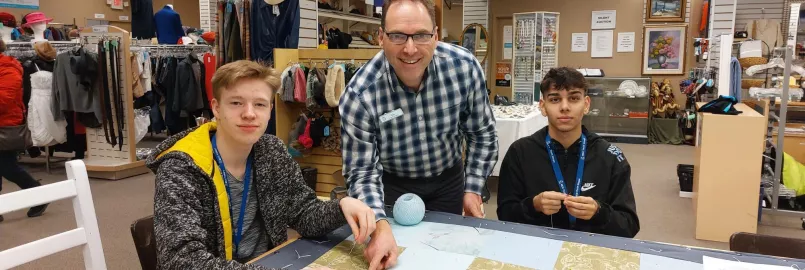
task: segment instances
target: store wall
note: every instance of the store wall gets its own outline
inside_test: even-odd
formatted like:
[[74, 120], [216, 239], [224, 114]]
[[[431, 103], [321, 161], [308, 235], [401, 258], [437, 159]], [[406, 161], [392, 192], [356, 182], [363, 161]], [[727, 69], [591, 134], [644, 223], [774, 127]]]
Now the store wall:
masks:
[[[559, 24], [559, 49], [558, 54], [560, 66], [595, 68], [602, 68], [608, 77], [643, 77], [641, 66], [643, 41], [642, 37], [644, 21], [642, 17], [645, 0], [603, 0], [599, 1], [583, 0], [541, 1], [496, 0], [490, 2], [490, 29], [503, 29], [494, 24], [504, 21], [510, 25], [513, 13], [537, 11], [561, 12]], [[582, 53], [571, 53], [571, 33], [591, 33], [591, 17], [594, 10], [617, 10], [615, 34], [616, 41], [618, 32], [636, 32], [635, 52], [625, 53], [619, 53], [613, 50], [613, 58], [590, 58], [590, 51]], [[691, 21], [687, 32], [689, 40], [698, 35], [697, 31], [700, 17], [702, 0], [691, 0]], [[673, 87], [677, 91], [676, 98], [679, 103], [684, 104], [685, 99], [683, 95], [679, 94], [679, 82], [684, 79], [685, 75], [676, 76], [651, 76], [653, 81], [660, 81], [666, 78], [670, 79]], [[502, 59], [502, 40], [491, 40], [493, 54], [488, 61], [492, 64]], [[686, 47], [687, 58], [685, 62], [685, 72], [693, 67], [695, 59], [693, 55], [692, 40]], [[511, 97], [511, 88], [490, 87], [494, 92]], [[494, 69], [490, 68], [487, 76], [489, 85], [494, 86]], [[492, 33], [492, 37], [497, 39], [503, 36]]]
[[174, 4], [174, 10], [180, 15], [183, 26], [200, 27], [200, 15], [199, 0], [153, 0], [153, 8], [155, 13], [162, 9], [165, 5], [170, 4]]
[[[448, 34], [448, 40], [453, 41], [453, 40], [458, 41], [463, 31], [462, 21], [463, 15], [463, 11], [462, 6], [453, 4], [451, 9], [449, 9], [445, 6], [443, 10], [443, 27], [447, 30]], [[443, 41], [445, 37], [441, 37]], [[439, 34], [443, 33], [441, 30]]]
[[[7, 12], [12, 14], [16, 17], [17, 23], [21, 22], [23, 16], [28, 13], [37, 11], [42, 12], [47, 16], [54, 19], [53, 22], [58, 23], [72, 24], [74, 20], [77, 25], [84, 26], [86, 19], [94, 19], [95, 14], [104, 14], [106, 20], [109, 20], [111, 25], [117, 26], [130, 31], [131, 26], [129, 21], [119, 21], [119, 16], [130, 16], [131, 11], [130, 7], [125, 7], [121, 10], [112, 9], [106, 2], [106, 0], [39, 0], [40, 10], [8, 8], [0, 8], [0, 12]], [[128, 0], [123, 1], [128, 2]]]

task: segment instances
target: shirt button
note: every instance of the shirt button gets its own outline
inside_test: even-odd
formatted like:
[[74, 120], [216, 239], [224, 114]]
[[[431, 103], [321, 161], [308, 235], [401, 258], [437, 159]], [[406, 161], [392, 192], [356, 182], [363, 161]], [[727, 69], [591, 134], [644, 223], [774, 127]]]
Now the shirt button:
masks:
[[424, 120], [424, 117], [423, 116], [419, 116], [419, 120], [422, 121]]

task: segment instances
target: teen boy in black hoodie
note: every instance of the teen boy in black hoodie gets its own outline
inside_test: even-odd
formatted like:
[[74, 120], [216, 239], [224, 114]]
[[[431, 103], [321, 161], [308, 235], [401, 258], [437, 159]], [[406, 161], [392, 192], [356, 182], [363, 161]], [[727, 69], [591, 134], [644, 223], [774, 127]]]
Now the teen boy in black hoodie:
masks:
[[501, 166], [497, 213], [500, 220], [625, 237], [634, 237], [640, 229], [630, 178], [630, 167], [620, 149], [582, 126], [582, 118], [590, 108], [590, 97], [586, 95], [587, 84], [582, 74], [572, 68], [554, 68], [547, 73], [541, 84], [543, 97], [539, 104], [542, 114], [548, 117], [549, 125], [532, 135], [518, 140], [510, 146]]

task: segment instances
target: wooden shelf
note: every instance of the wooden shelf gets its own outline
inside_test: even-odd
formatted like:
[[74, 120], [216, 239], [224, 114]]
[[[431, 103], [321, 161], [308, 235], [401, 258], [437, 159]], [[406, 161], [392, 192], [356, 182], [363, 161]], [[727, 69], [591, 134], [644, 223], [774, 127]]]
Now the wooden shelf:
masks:
[[318, 16], [320, 17], [336, 19], [363, 23], [370, 24], [380, 25], [381, 23], [380, 18], [377, 18], [361, 15], [336, 11], [333, 10], [319, 9]]

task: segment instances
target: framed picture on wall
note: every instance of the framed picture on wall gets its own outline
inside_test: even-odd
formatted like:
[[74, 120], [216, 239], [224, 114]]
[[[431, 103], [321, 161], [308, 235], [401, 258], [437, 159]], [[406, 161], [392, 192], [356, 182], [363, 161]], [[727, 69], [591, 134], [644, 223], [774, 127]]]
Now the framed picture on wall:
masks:
[[687, 0], [646, 0], [646, 22], [685, 22], [685, 17], [687, 4]]
[[642, 59], [642, 73], [646, 75], [680, 75], [684, 74], [684, 65], [686, 29], [686, 25], [646, 25], [644, 29], [643, 39], [644, 43]]

